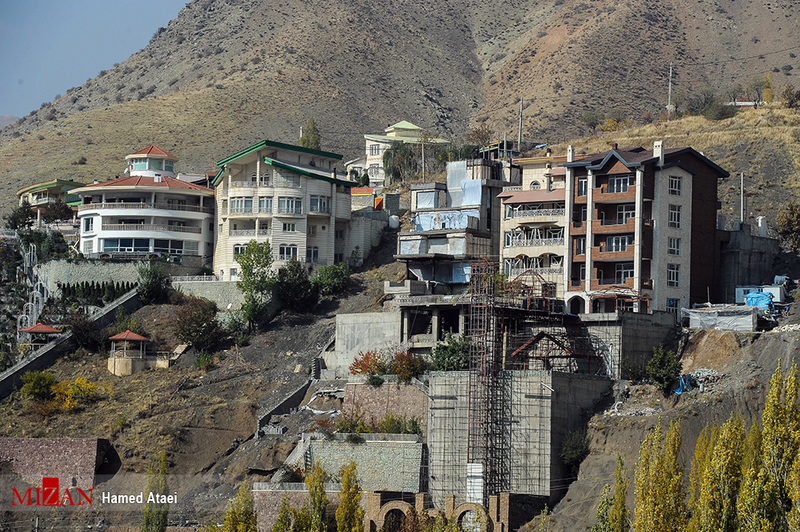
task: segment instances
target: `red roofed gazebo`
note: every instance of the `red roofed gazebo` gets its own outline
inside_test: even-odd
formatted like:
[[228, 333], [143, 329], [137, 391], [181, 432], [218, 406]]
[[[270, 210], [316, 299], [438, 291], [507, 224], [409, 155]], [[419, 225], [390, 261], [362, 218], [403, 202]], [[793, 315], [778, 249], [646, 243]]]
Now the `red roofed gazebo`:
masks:
[[132, 343], [138, 342], [139, 350], [139, 358], [143, 358], [146, 351], [145, 343], [150, 341], [148, 339], [129, 330], [113, 336], [108, 339], [112, 341], [112, 354], [116, 355], [117, 350], [116, 347], [116, 342], [121, 340], [123, 349], [121, 356], [126, 357], [129, 355], [127, 350], [129, 342]]
[[[35, 325], [19, 329], [19, 333], [27, 333], [30, 342], [31, 349], [35, 350], [49, 343], [46, 337], [52, 335], [61, 334], [62, 331], [41, 323], [34, 324]], [[34, 335], [38, 335], [43, 341], [34, 341]]]

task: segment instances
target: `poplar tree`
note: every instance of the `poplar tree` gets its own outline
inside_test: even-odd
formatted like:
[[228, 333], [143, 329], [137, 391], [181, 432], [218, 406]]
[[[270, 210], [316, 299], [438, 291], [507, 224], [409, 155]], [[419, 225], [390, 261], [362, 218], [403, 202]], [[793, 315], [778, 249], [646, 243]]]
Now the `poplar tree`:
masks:
[[601, 493], [601, 496], [596, 513], [596, 523], [591, 527], [590, 532], [610, 532], [609, 513], [611, 503], [610, 488], [610, 484], [605, 484]]
[[627, 500], [627, 494], [629, 489], [628, 470], [623, 471], [623, 463], [622, 459], [618, 454], [617, 459], [617, 465], [615, 471], [615, 481], [614, 494], [609, 512], [609, 516], [608, 520], [610, 532], [627, 532], [630, 528], [629, 513], [626, 506]]
[[698, 436], [690, 472], [690, 482], [688, 502], [688, 507], [692, 515], [688, 528], [690, 532], [696, 532], [697, 521], [695, 517], [698, 511], [699, 495], [699, 491], [703, 476], [703, 472], [709, 462], [710, 462], [716, 440], [718, 428], [715, 422], [704, 427]]
[[288, 501], [288, 497], [284, 496], [275, 522], [272, 529], [272, 532], [291, 532], [292, 528], [292, 509]]
[[313, 118], [310, 117], [299, 141], [299, 145], [302, 147], [316, 150], [320, 150], [321, 140], [320, 133]]
[[[167, 474], [167, 452], [162, 450], [158, 457], [152, 460], [148, 468], [148, 476], [147, 489], [148, 495], [168, 495]], [[169, 507], [169, 503], [147, 502], [144, 507], [142, 524], [140, 528], [141, 532], [165, 532], [167, 526], [167, 522]]]
[[222, 532], [257, 532], [256, 517], [254, 507], [254, 498], [250, 487], [246, 477], [241, 483], [236, 496], [232, 501], [229, 501], [223, 519]]
[[306, 476], [305, 481], [308, 491], [309, 502], [311, 518], [309, 532], [325, 532], [326, 528], [325, 521], [325, 515], [327, 506], [329, 502], [325, 491], [324, 484], [327, 475], [318, 461], [311, 472]]
[[339, 496], [339, 506], [336, 511], [337, 532], [358, 532], [363, 529], [363, 524], [364, 512], [361, 506], [362, 492], [358, 482], [357, 472], [357, 468], [355, 463], [351, 461], [348, 465], [343, 468], [341, 480], [342, 484]]

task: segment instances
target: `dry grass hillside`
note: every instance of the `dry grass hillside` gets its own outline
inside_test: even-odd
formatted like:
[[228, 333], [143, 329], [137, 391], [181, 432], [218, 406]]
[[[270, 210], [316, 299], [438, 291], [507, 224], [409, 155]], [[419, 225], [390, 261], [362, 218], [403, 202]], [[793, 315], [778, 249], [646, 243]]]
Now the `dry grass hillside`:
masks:
[[[782, 85], [792, 80], [790, 68], [800, 67], [794, 52], [800, 29], [789, 21], [791, 4], [745, 2], [725, 5], [711, 0], [692, 2], [673, 0], [657, 5], [636, 0], [613, 4], [581, 0], [556, 0], [551, 3], [456, 0], [434, 3], [417, 0], [379, 5], [363, 0], [265, 2], [261, 0], [196, 0], [188, 4], [143, 50], [50, 102], [0, 132], [0, 207], [10, 204], [9, 192], [41, 179], [66, 176], [82, 182], [118, 174], [124, 155], [154, 142], [181, 157], [177, 171], [197, 173], [213, 169], [213, 162], [263, 138], [295, 142], [308, 118], [315, 117], [322, 131], [322, 148], [351, 157], [363, 149], [363, 132], [378, 132], [389, 123], [407, 119], [440, 134], [462, 135], [471, 124], [485, 122], [498, 133], [516, 134], [519, 98], [525, 98], [523, 130], [527, 139], [567, 139], [588, 131], [577, 120], [585, 111], [621, 109], [635, 121], [647, 113], [657, 118], [666, 104], [668, 65], [673, 61], [675, 94], [690, 93], [708, 85], [718, 89], [776, 69], [774, 84]], [[87, 165], [71, 165], [81, 157], [87, 158]]]

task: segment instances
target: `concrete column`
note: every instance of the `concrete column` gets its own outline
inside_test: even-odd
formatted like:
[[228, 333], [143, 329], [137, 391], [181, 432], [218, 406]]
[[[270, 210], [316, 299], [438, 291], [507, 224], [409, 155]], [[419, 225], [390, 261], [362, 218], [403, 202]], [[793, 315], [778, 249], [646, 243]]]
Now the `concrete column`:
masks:
[[464, 308], [459, 308], [458, 325], [458, 329], [460, 334], [465, 336], [468, 334], [467, 327], [467, 316]]
[[[643, 225], [644, 221], [643, 214], [643, 199], [644, 177], [644, 172], [640, 167], [636, 172], [635, 209], [634, 259], [634, 290], [638, 291], [642, 291], [642, 245]], [[635, 302], [635, 310], [640, 311], [640, 302]]]
[[433, 309], [432, 311], [431, 328], [433, 340], [434, 342], [438, 342], [440, 339], [439, 331], [440, 325], [440, 309]]
[[329, 229], [330, 231], [329, 239], [330, 247], [330, 255], [327, 260], [329, 264], [333, 264], [335, 260], [335, 245], [336, 223], [336, 184], [331, 182], [330, 187], [331, 194], [330, 207]]
[[567, 300], [569, 296], [569, 290], [571, 283], [571, 276], [573, 259], [572, 254], [572, 241], [571, 234], [574, 205], [574, 168], [566, 168], [565, 191], [565, 238], [563, 266], [562, 284], [564, 299]]
[[[587, 182], [587, 203], [586, 207], [587, 211], [586, 219], [586, 276], [584, 288], [586, 292], [591, 292], [591, 281], [593, 276], [592, 249], [593, 244], [592, 229], [592, 221], [594, 217], [593, 213], [594, 209], [593, 197], [594, 179], [593, 171], [588, 169]], [[587, 308], [587, 313], [591, 312], [591, 308]]]

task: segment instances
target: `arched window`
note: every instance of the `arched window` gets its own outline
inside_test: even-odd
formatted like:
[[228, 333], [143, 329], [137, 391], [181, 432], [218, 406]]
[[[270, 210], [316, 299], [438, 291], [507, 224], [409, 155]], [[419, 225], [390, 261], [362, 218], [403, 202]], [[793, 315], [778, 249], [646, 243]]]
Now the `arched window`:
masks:
[[541, 184], [537, 181], [532, 181], [530, 185], [530, 190], [540, 190], [541, 188]]

